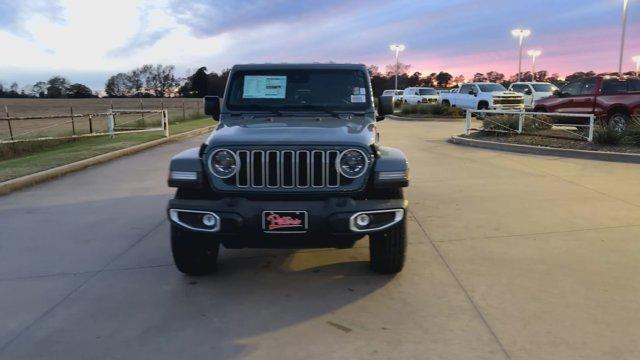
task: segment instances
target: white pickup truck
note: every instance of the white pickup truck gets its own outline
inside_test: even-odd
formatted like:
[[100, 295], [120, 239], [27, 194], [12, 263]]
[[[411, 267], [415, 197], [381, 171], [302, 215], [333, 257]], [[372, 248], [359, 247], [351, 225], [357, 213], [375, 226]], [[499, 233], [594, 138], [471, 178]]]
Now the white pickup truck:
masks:
[[494, 83], [480, 82], [482, 83], [469, 83], [461, 85], [457, 93], [442, 93], [439, 100], [442, 105], [456, 107], [464, 109], [495, 110], [524, 110], [524, 102], [523, 95], [516, 92], [508, 91], [504, 86]]
[[523, 94], [524, 98], [524, 105], [527, 110], [534, 108], [536, 101], [547, 97], [552, 96], [554, 91], [559, 90], [556, 86], [550, 83], [544, 82], [515, 82], [509, 87], [509, 91], [512, 91]]

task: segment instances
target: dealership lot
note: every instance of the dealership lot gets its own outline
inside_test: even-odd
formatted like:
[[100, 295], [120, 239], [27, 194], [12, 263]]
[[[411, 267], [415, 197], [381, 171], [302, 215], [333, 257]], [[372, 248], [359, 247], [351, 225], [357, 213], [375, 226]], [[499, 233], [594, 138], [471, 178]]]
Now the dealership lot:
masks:
[[369, 271], [366, 241], [349, 250], [224, 250], [219, 274], [196, 278], [183, 277], [172, 265], [164, 208], [172, 190], [165, 186], [169, 158], [182, 149], [198, 145], [200, 138], [164, 146], [64, 177], [0, 199], [0, 359], [81, 358], [297, 358], [598, 359], [640, 358], [637, 336], [640, 332], [640, 173], [637, 165], [524, 155], [462, 147], [446, 143], [448, 136], [462, 132], [461, 121], [408, 122], [387, 120], [380, 124], [382, 143], [403, 149], [411, 162], [410, 210], [408, 263], [404, 271], [394, 277], [375, 275]]

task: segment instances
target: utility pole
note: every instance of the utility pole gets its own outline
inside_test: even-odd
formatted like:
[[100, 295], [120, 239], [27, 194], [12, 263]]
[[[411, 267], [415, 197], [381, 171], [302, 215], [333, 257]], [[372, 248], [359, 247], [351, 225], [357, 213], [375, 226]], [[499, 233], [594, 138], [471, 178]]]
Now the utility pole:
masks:
[[395, 59], [396, 63], [395, 68], [395, 89], [397, 92], [398, 88], [398, 84], [399, 64], [399, 52], [403, 51], [405, 49], [405, 45], [401, 44], [392, 44], [389, 49], [395, 52]]
[[522, 71], [521, 70], [522, 58], [523, 44], [524, 38], [529, 36], [531, 32], [530, 30], [526, 29], [522, 29], [518, 28], [511, 31], [512, 35], [517, 38], [519, 39], [519, 50], [518, 71], [518, 82], [522, 81], [521, 80], [521, 75]]

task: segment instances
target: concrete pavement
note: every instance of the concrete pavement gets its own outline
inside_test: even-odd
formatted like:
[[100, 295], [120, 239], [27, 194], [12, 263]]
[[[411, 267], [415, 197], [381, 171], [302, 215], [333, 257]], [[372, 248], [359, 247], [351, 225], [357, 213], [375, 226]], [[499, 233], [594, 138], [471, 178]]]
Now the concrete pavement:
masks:
[[445, 142], [449, 136], [460, 132], [463, 124], [452, 122], [405, 122], [388, 120], [380, 124], [382, 143], [404, 149], [411, 162], [409, 249], [406, 270], [394, 277], [373, 275], [367, 267], [368, 254], [366, 239], [350, 250], [223, 250], [219, 274], [192, 279], [174, 270], [168, 247], [168, 228], [163, 209], [172, 191], [165, 186], [168, 159], [179, 150], [199, 144], [200, 138], [172, 144], [95, 167], [0, 198], [0, 359], [193, 358], [331, 358], [544, 359], [630, 359], [640, 357], [637, 336], [640, 332], [640, 248], [640, 171], [637, 165], [522, 155], [456, 146]]

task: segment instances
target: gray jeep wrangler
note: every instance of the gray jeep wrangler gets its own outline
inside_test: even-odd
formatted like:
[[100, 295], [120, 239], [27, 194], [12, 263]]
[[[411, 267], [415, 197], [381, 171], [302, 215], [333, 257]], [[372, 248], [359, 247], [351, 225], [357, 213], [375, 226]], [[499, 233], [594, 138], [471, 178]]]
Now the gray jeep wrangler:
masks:
[[230, 248], [313, 248], [324, 247], [348, 248], [368, 234], [371, 268], [378, 273], [397, 273], [403, 268], [406, 248], [406, 203], [402, 189], [408, 185], [408, 165], [405, 155], [399, 150], [380, 145], [376, 123], [393, 111], [392, 98], [383, 97], [376, 115], [368, 71], [364, 65], [340, 64], [264, 64], [234, 66], [230, 73], [223, 99], [211, 96], [205, 98], [205, 113], [220, 121], [218, 126], [200, 147], [184, 151], [171, 159], [168, 184], [178, 189], [167, 210], [171, 225], [171, 246], [175, 264], [181, 272], [191, 275], [201, 275], [215, 270], [220, 245]]

